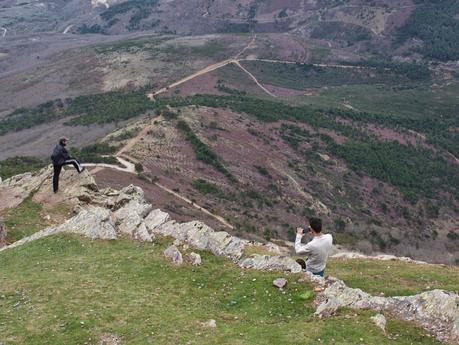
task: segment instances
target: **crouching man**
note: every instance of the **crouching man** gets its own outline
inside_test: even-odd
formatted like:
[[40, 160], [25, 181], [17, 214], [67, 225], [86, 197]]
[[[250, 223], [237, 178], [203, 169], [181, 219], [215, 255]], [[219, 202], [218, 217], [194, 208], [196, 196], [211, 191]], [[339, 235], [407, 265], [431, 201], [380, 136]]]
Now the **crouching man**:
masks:
[[[329, 254], [330, 254], [332, 249], [333, 239], [331, 234], [322, 234], [322, 221], [318, 218], [310, 218], [310, 225], [307, 229], [297, 228], [297, 233], [295, 243], [295, 250], [298, 255], [307, 255], [307, 260], [304, 269], [314, 274], [315, 275], [324, 276], [325, 269]], [[301, 241], [305, 233], [305, 230], [313, 236], [313, 238], [308, 244], [302, 244]]]
[[66, 147], [69, 141], [70, 140], [64, 137], [60, 139], [58, 144], [54, 149], [51, 157], [53, 164], [54, 169], [53, 180], [53, 189], [54, 193], [58, 193], [59, 183], [59, 176], [64, 165], [73, 165], [79, 174], [86, 169], [80, 164], [80, 163], [77, 159], [70, 157]]

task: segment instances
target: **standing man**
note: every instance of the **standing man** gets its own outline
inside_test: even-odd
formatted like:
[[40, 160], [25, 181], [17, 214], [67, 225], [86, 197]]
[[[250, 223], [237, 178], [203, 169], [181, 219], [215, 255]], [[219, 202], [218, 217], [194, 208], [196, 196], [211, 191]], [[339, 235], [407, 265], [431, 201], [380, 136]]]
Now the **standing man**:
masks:
[[305, 245], [301, 243], [302, 238], [304, 235], [304, 228], [297, 228], [297, 233], [295, 243], [295, 250], [297, 254], [305, 254], [308, 258], [306, 264], [306, 270], [312, 273], [323, 277], [324, 275], [327, 259], [332, 249], [333, 239], [331, 234], [322, 234], [322, 222], [320, 218], [313, 218], [315, 217], [309, 219], [310, 226], [306, 231], [310, 232], [313, 238], [310, 242]]
[[54, 149], [51, 157], [53, 164], [54, 169], [53, 180], [53, 189], [54, 193], [58, 193], [59, 180], [59, 176], [64, 165], [73, 165], [79, 174], [86, 169], [81, 166], [80, 162], [75, 158], [71, 158], [66, 148], [65, 148], [70, 140], [65, 137], [61, 137], [58, 144]]

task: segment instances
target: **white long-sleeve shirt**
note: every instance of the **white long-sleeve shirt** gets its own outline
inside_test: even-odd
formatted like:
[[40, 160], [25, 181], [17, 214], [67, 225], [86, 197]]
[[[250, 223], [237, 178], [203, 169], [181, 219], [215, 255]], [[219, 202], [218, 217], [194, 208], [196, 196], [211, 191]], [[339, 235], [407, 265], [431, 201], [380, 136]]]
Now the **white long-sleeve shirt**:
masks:
[[320, 272], [325, 269], [327, 260], [330, 253], [332, 249], [333, 239], [331, 234], [324, 234], [313, 238], [309, 243], [305, 244], [300, 243], [303, 235], [297, 234], [295, 242], [295, 250], [297, 254], [304, 254], [308, 256], [308, 259], [306, 263], [306, 270], [315, 273]]

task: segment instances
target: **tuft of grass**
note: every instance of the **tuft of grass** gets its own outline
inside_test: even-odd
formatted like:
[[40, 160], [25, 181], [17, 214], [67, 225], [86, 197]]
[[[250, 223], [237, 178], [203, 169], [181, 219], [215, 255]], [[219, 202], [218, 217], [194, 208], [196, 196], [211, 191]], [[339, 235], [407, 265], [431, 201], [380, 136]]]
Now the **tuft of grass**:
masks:
[[399, 261], [357, 260], [330, 259], [327, 265], [327, 274], [341, 278], [349, 287], [360, 288], [369, 293], [376, 295], [382, 292], [387, 296], [399, 296], [410, 295], [433, 289], [442, 289], [450, 291], [458, 291], [459, 287], [459, 267], [440, 265], [428, 265], [412, 264]]
[[[0, 324], [1, 340], [10, 343], [31, 345], [48, 343], [65, 344], [96, 343], [102, 333], [117, 333], [125, 344], [313, 344], [321, 343], [352, 344], [362, 343], [371, 344], [440, 344], [410, 323], [389, 320], [388, 333], [399, 335], [393, 340], [388, 339], [368, 318], [375, 313], [341, 311], [337, 317], [324, 320], [314, 319], [311, 297], [308, 293], [313, 286], [298, 282], [299, 275], [238, 269], [233, 263], [202, 251], [203, 266], [172, 266], [161, 255], [171, 241], [160, 240], [154, 246], [125, 239], [114, 241], [93, 241], [76, 236], [60, 234], [0, 253], [0, 314], [2, 318]], [[272, 279], [285, 276], [289, 282], [283, 292], [272, 286]], [[214, 329], [206, 329], [199, 322], [214, 318], [218, 326]]]

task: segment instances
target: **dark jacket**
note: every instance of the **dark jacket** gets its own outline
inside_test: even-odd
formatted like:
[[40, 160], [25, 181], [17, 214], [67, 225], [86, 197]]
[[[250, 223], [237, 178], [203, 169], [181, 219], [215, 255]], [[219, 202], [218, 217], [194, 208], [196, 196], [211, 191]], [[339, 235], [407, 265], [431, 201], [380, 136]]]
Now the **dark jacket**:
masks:
[[64, 164], [66, 160], [70, 159], [70, 156], [68, 152], [64, 146], [59, 144], [54, 148], [53, 153], [51, 156], [52, 162], [53, 160], [53, 165], [62, 165]]

